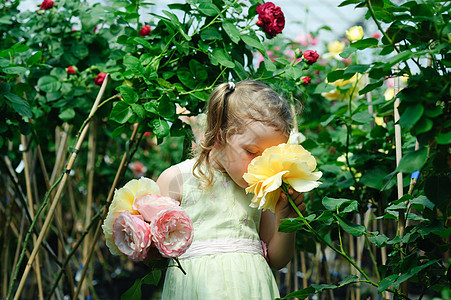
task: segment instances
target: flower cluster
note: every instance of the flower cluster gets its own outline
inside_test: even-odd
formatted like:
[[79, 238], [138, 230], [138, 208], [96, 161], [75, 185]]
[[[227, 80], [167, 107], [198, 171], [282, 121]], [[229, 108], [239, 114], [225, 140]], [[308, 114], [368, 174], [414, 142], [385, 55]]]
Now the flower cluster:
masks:
[[268, 148], [263, 152], [261, 156], [254, 158], [248, 166], [248, 171], [242, 176], [249, 185], [246, 189], [247, 194], [248, 192], [255, 194], [251, 201], [251, 207], [255, 207], [264, 210], [269, 209], [274, 212], [277, 203], [280, 196], [282, 183], [287, 183], [295, 190], [299, 192], [307, 192], [319, 186], [321, 183], [317, 181], [322, 175], [321, 171], [313, 172], [316, 168], [316, 160], [311, 154], [300, 145], [292, 144], [280, 144], [280, 145]]
[[326, 82], [334, 87], [334, 89], [328, 92], [322, 93], [322, 96], [329, 100], [347, 100], [351, 98], [351, 100], [356, 100], [359, 96], [359, 90], [363, 89], [364, 83], [363, 76], [359, 74], [354, 74], [351, 78], [346, 80], [342, 79], [339, 79], [333, 82]]
[[107, 216], [102, 226], [108, 247], [111, 253], [117, 255], [124, 255], [134, 261], [144, 261], [151, 246], [155, 246], [163, 257], [176, 257], [184, 253], [191, 244], [193, 237], [193, 226], [192, 221], [176, 200], [159, 195], [159, 187], [153, 180], [143, 177], [139, 180], [133, 179], [116, 191]]
[[257, 6], [256, 11], [258, 14], [258, 20], [256, 24], [265, 32], [268, 38], [274, 38], [277, 34], [281, 33], [284, 28], [285, 24], [285, 18], [283, 13], [280, 7], [275, 6], [273, 2], [268, 2]]

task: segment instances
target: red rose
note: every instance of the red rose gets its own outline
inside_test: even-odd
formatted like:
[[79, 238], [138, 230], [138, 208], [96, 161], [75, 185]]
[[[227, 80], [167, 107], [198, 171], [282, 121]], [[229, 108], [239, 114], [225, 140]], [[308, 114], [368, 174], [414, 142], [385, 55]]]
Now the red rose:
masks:
[[76, 73], [76, 71], [74, 67], [73, 66], [69, 66], [67, 69], [67, 73], [68, 75], [72, 75]]
[[45, 0], [41, 3], [40, 8], [40, 9], [44, 10], [49, 9], [53, 7], [54, 7], [54, 2], [51, 0]]
[[151, 27], [148, 25], [144, 25], [139, 32], [139, 35], [145, 37], [143, 36], [148, 36], [151, 32]]
[[311, 82], [311, 78], [308, 76], [306, 76], [302, 78], [301, 77], [302, 85], [306, 86], [310, 84]]
[[103, 84], [105, 77], [108, 74], [104, 73], [99, 73], [95, 79], [94, 80], [95, 84], [99, 86], [101, 86]]
[[303, 55], [305, 60], [307, 61], [307, 64], [311, 65], [317, 61], [319, 57], [318, 53], [316, 51], [310, 50], [306, 50]]
[[285, 25], [285, 20], [284, 15], [280, 8], [280, 7], [275, 6], [272, 2], [268, 2], [257, 6], [256, 11], [258, 14], [258, 20], [256, 24], [263, 29], [266, 34], [268, 38], [274, 38], [277, 34], [281, 33]]

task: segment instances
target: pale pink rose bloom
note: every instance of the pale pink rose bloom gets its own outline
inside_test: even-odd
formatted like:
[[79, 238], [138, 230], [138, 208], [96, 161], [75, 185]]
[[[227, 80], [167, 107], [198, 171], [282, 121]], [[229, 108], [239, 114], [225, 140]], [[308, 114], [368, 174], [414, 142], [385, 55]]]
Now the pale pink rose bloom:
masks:
[[165, 209], [172, 207], [179, 207], [179, 202], [169, 197], [162, 196], [154, 194], [148, 194], [140, 197], [135, 200], [133, 204], [133, 209], [137, 210], [141, 214], [145, 221], [152, 222], [159, 212]]
[[318, 43], [318, 39], [317, 37], [313, 37], [311, 33], [305, 33], [298, 35], [296, 38], [296, 42], [302, 46], [306, 47], [310, 45], [315, 45]]
[[161, 254], [166, 257], [176, 257], [184, 253], [191, 244], [193, 237], [193, 224], [190, 218], [182, 208], [178, 207], [171, 207], [158, 213], [151, 225], [152, 240]]
[[151, 244], [151, 237], [150, 224], [146, 223], [140, 215], [133, 215], [128, 211], [124, 211], [115, 220], [113, 228], [113, 234], [114, 242], [120, 252], [127, 256], [131, 261], [142, 261], [146, 258], [148, 250]]
[[136, 162], [129, 163], [128, 167], [131, 169], [135, 177], [139, 177], [144, 176], [147, 171], [147, 167], [142, 164], [142, 163], [138, 161], [134, 161]]

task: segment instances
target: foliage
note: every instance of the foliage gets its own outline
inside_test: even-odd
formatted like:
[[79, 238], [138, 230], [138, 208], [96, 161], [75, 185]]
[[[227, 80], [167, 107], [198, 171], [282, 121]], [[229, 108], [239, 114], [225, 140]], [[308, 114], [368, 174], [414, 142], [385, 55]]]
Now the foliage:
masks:
[[[74, 289], [71, 273], [67, 274], [63, 290], [58, 282], [66, 264], [77, 270], [86, 261], [88, 253], [78, 248], [82, 243], [104, 249], [103, 241], [85, 239], [101, 221], [102, 210], [108, 203], [108, 190], [113, 190], [124, 175], [123, 167], [135, 158], [148, 167], [148, 177], [156, 177], [164, 169], [189, 155], [193, 135], [192, 128], [179, 117], [195, 116], [202, 112], [210, 92], [218, 83], [249, 78], [264, 81], [295, 105], [302, 104], [303, 112], [298, 119], [299, 129], [307, 138], [302, 145], [317, 157], [319, 168], [324, 174], [320, 188], [307, 195], [308, 215], [283, 222], [280, 230], [299, 230], [297, 245], [302, 250], [314, 252], [313, 239], [340, 254], [356, 271], [336, 283], [317, 282], [290, 295], [298, 298], [359, 283], [369, 283], [378, 293], [391, 292], [397, 297], [407, 298], [403, 283], [410, 282], [422, 288], [422, 295], [430, 291], [445, 293], [449, 283], [449, 262], [443, 259], [449, 249], [450, 185], [449, 56], [449, 3], [445, 1], [346, 0], [340, 6], [351, 5], [366, 12], [366, 18], [377, 25], [383, 38], [368, 37], [346, 44], [345, 48], [332, 55], [320, 54], [321, 61], [309, 67], [300, 57], [298, 48], [304, 52], [309, 49], [282, 35], [268, 41], [258, 27], [255, 7], [263, 1], [210, 0], [171, 4], [160, 15], [152, 12], [152, 3], [136, 0], [112, 0], [105, 4], [90, 5], [84, 1], [58, 0], [52, 8], [23, 12], [17, 10], [20, 0], [0, 2], [0, 143], [2, 184], [0, 188], [2, 198], [18, 200], [1, 202], [0, 235], [5, 245], [1, 251], [6, 287], [3, 296], [17, 287], [17, 282], [9, 281], [17, 261], [7, 259], [26, 234], [17, 231], [24, 217], [28, 219], [26, 230], [39, 206], [47, 211], [46, 201], [64, 173], [69, 156], [75, 153], [79, 156], [63, 195], [49, 239], [41, 245], [41, 258], [49, 263], [42, 286], [52, 286], [51, 290], [42, 292], [49, 296], [57, 290], [63, 294]], [[373, 266], [364, 268], [345, 245], [348, 240], [363, 240], [372, 256]], [[105, 96], [91, 118], [87, 118], [100, 90], [94, 80], [100, 72], [110, 74]], [[409, 78], [395, 98], [384, 99], [384, 86], [393, 78]], [[103, 274], [116, 274], [114, 268], [122, 262], [109, 256], [102, 264]], [[395, 135], [401, 129], [403, 159], [396, 161]], [[80, 152], [74, 150], [75, 143], [90, 124], [89, 141], [83, 143]], [[142, 283], [155, 282], [156, 278], [141, 278], [128, 292], [138, 294]], [[398, 172], [403, 172], [404, 197], [397, 194], [396, 177]], [[27, 176], [7, 165], [20, 166], [21, 160], [31, 175]], [[55, 246], [58, 234], [66, 255], [54, 256], [60, 246]], [[34, 232], [38, 236], [44, 217], [37, 217]], [[145, 24], [151, 27], [151, 34], [142, 36], [139, 32]], [[360, 57], [371, 55], [370, 63], [360, 63]], [[369, 219], [377, 223], [377, 229], [362, 221]], [[421, 171], [419, 178], [410, 180], [413, 171]], [[395, 102], [400, 115], [399, 121], [394, 113]], [[304, 76], [312, 78], [312, 84], [305, 84]], [[23, 271], [19, 261], [16, 275]], [[387, 261], [382, 261], [384, 251], [388, 254]], [[31, 251], [30, 242], [23, 249]]]

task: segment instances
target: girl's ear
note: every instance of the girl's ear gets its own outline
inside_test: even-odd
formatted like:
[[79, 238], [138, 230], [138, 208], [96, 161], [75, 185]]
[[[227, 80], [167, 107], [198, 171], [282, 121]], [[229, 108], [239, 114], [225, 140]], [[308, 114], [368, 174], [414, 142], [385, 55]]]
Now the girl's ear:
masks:
[[225, 140], [224, 135], [222, 130], [220, 130], [215, 139], [214, 148], [218, 150], [222, 149], [225, 143]]

